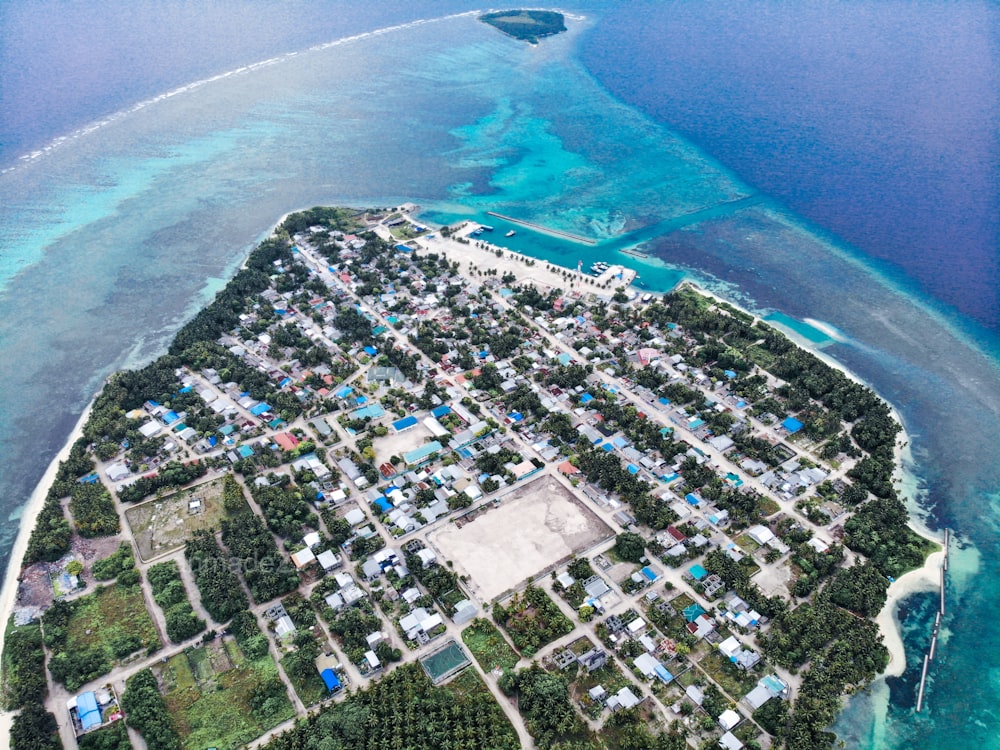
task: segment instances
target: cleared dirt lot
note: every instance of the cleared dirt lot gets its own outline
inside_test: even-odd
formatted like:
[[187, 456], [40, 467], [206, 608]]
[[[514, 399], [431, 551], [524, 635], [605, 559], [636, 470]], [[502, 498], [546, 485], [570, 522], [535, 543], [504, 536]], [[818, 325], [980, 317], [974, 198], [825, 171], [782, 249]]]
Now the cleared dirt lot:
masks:
[[[139, 557], [143, 562], [181, 547], [195, 529], [218, 529], [223, 518], [227, 517], [222, 500], [223, 477], [218, 477], [192, 487], [184, 489], [161, 498], [150, 500], [127, 510], [125, 515], [139, 551]], [[196, 512], [192, 512], [189, 507], [191, 500], [201, 500], [201, 508]]]
[[501, 504], [462, 526], [448, 525], [428, 535], [428, 539], [443, 557], [454, 562], [456, 568], [470, 577], [473, 591], [483, 602], [490, 601], [558, 562], [612, 535], [611, 529], [595, 514], [587, 508], [553, 477], [545, 475], [505, 496]]

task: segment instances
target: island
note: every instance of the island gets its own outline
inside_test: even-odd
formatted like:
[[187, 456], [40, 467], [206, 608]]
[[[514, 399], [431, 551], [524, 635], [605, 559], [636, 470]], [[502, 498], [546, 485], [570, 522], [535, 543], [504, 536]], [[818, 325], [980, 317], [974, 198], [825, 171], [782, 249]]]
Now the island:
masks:
[[179, 331], [164, 355], [140, 369], [113, 374], [92, 403], [26, 512], [36, 522], [12, 567], [16, 591], [2, 652], [2, 706], [15, 712], [10, 745], [14, 750], [125, 748], [140, 734], [150, 750], [297, 748], [328, 737], [332, 747], [572, 747], [615, 750], [704, 748], [833, 748], [830, 726], [846, 693], [862, 688], [903, 655], [887, 648], [875, 618], [886, 611], [890, 581], [921, 567], [937, 545], [912, 531], [892, 478], [905, 435], [890, 406], [868, 388], [753, 315], [688, 284], [662, 297], [630, 290], [634, 270], [611, 262], [595, 263], [591, 273], [554, 266], [490, 242], [502, 230], [470, 222], [432, 229], [407, 205], [383, 209], [317, 208], [286, 215], [218, 295]]
[[557, 34], [566, 31], [563, 14], [554, 11], [532, 10], [510, 10], [488, 13], [480, 16], [480, 20], [496, 28], [500, 31], [516, 39], [529, 42], [531, 44], [538, 44], [539, 39]]

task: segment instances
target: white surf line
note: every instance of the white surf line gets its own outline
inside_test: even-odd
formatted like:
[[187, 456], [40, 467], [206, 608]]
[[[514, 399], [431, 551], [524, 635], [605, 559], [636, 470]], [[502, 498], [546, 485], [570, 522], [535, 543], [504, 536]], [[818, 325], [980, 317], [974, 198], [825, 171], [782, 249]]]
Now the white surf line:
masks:
[[334, 47], [355, 42], [428, 24], [479, 14], [481, 11], [468, 11], [434, 18], [415, 20], [349, 36], [309, 47], [304, 50], [297, 50], [246, 65], [192, 82], [139, 102], [129, 107], [95, 121], [68, 134], [54, 138], [47, 145], [17, 157], [13, 165], [0, 170], [0, 175], [8, 174], [29, 163], [49, 155], [67, 143], [86, 137], [122, 119], [159, 103], [221, 81], [285, 62], [305, 53], [327, 50]]

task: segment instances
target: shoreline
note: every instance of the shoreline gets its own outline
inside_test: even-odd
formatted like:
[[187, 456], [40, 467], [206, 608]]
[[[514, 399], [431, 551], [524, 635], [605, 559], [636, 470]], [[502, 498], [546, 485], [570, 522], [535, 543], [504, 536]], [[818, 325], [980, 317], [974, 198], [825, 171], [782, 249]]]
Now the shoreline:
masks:
[[[18, 583], [29, 539], [35, 527], [35, 521], [43, 505], [47, 494], [55, 479], [59, 464], [67, 459], [73, 445], [83, 434], [83, 429], [90, 416], [97, 397], [96, 393], [90, 400], [59, 451], [52, 459], [24, 507], [20, 518], [18, 535], [12, 548], [0, 595], [0, 615], [5, 628], [13, 613], [16, 602]], [[14, 712], [0, 711], [0, 736], [9, 736]], [[2, 658], [5, 639], [0, 639], [0, 660]]]
[[[598, 293], [603, 290], [582, 285], [570, 287], [569, 282], [591, 277], [579, 277], [576, 270], [547, 260], [504, 249], [485, 241], [486, 247], [477, 247], [476, 243], [464, 244], [437, 234], [432, 241], [417, 237], [417, 243], [424, 251], [439, 252], [451, 261], [481, 269], [491, 269], [498, 274], [512, 273], [518, 282], [563, 289], [568, 293]], [[923, 524], [918, 525], [911, 509], [907, 525], [919, 536], [935, 543], [939, 548], [926, 557], [922, 566], [902, 575], [888, 587], [886, 603], [874, 620], [878, 627], [890, 656], [889, 665], [876, 679], [902, 675], [906, 666], [906, 653], [897, 612], [900, 603], [913, 594], [937, 589], [940, 584], [939, 572], [946, 552], [942, 545]], [[68, 458], [72, 446], [82, 436], [100, 389], [88, 403], [60, 449], [48, 465], [23, 508], [19, 521], [19, 526], [0, 593], [0, 609], [6, 627], [15, 609], [20, 575], [28, 543], [46, 496], [54, 481], [60, 463]], [[893, 483], [906, 485], [910, 475], [906, 458], [910, 441], [905, 425], [895, 407], [869, 384], [806, 339], [787, 327], [764, 320], [787, 336], [796, 344], [854, 381], [872, 390], [887, 404], [891, 415], [902, 428], [893, 448]], [[668, 291], [652, 293], [660, 297], [686, 287], [718, 303], [726, 304], [759, 320], [764, 319], [687, 278]], [[15, 712], [0, 711], [0, 735], [9, 735]], [[257, 243], [271, 236], [290, 215], [304, 209], [285, 212]], [[910, 506], [916, 498], [900, 497]], [[3, 654], [4, 642], [0, 638], [0, 659]], [[495, 253], [496, 249], [505, 250], [499, 258]], [[627, 281], [620, 288], [631, 287], [631, 281]], [[245, 257], [237, 268], [242, 268], [246, 261]], [[532, 265], [526, 265], [525, 260], [533, 261]]]
[[[915, 518], [908, 506], [909, 519], [907, 524], [912, 531], [921, 537], [936, 544], [939, 548], [926, 557], [922, 566], [907, 572], [891, 583], [888, 589], [886, 603], [874, 619], [883, 637], [883, 642], [890, 654], [890, 660], [886, 670], [875, 679], [901, 676], [905, 670], [906, 664], [905, 646], [897, 613], [899, 604], [908, 597], [914, 594], [937, 589], [940, 585], [939, 573], [946, 551], [943, 547], [943, 540], [934, 537], [926, 527]], [[893, 474], [894, 485], [906, 483], [907, 473], [905, 455], [911, 442], [905, 424], [895, 406], [871, 385], [790, 328], [764, 320], [787, 336], [797, 345], [808, 351], [852, 380], [872, 390], [888, 405], [891, 417], [902, 427], [894, 445], [893, 458], [894, 467]], [[684, 279], [672, 291], [688, 286], [698, 293], [751, 315], [757, 320], [763, 319], [740, 306], [710, 291], [693, 281]], [[916, 500], [901, 495], [901, 501], [910, 506]]]

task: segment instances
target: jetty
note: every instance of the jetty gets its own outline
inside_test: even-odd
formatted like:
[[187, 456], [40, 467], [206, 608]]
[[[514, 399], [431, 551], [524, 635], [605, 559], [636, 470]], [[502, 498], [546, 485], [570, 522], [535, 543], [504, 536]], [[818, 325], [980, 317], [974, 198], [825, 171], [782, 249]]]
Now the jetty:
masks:
[[939, 608], [936, 614], [928, 651], [924, 657], [916, 704], [916, 712], [921, 712], [923, 707], [926, 683], [929, 666], [935, 656], [940, 630], [941, 620], [946, 610], [946, 575], [948, 568], [950, 533], [950, 529], [946, 528], [944, 532], [944, 538], [943, 547], [944, 555], [940, 572], [940, 599]]
[[487, 211], [487, 215], [495, 217], [503, 220], [512, 223], [532, 229], [536, 231], [567, 239], [592, 246], [597, 244], [596, 240], [584, 237], [560, 230], [548, 227], [524, 220], [504, 215], [491, 211]]

